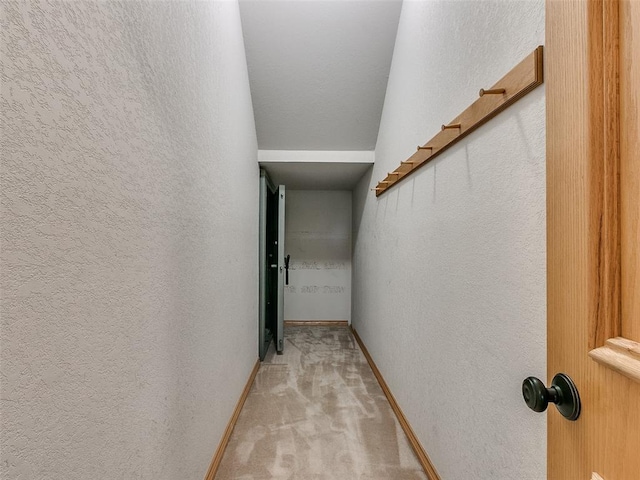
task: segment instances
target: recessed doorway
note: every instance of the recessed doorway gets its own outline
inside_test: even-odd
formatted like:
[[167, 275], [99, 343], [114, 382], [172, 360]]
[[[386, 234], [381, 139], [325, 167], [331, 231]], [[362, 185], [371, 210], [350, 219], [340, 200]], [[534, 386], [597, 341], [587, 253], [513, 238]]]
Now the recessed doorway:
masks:
[[259, 239], [260, 245], [259, 264], [259, 357], [263, 360], [273, 339], [277, 353], [282, 353], [284, 346], [284, 306], [285, 262], [285, 185], [276, 186], [271, 182], [265, 170], [260, 170], [260, 213], [259, 218], [260, 226]]

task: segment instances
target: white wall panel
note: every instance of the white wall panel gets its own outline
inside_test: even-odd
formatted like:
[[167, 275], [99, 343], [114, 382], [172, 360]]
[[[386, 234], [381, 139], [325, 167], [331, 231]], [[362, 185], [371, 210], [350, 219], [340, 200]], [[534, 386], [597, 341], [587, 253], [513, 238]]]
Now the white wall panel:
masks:
[[544, 85], [524, 98], [420, 170], [378, 198], [369, 189], [463, 110], [477, 98], [479, 88], [488, 88], [544, 41], [544, 1], [432, 1], [406, 1], [403, 6], [372, 173], [361, 181], [354, 194], [354, 323], [443, 479], [541, 480], [546, 478], [546, 419], [528, 410], [521, 397], [521, 381], [530, 374], [546, 378], [545, 189], [545, 140]]
[[84, 480], [89, 478], [202, 479], [257, 356], [257, 267], [258, 187], [257, 146], [238, 7], [236, 2], [2, 2], [2, 130], [1, 329], [0, 477], [10, 479]]
[[351, 191], [287, 191], [286, 216], [286, 253], [291, 255], [290, 284], [285, 289], [285, 320], [351, 320]]

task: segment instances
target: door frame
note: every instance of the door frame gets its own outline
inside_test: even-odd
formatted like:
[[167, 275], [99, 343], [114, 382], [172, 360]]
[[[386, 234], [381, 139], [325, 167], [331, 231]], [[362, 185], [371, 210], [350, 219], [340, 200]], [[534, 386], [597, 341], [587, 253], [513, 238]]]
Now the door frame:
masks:
[[282, 355], [284, 348], [284, 300], [285, 278], [285, 237], [286, 233], [285, 226], [285, 217], [286, 189], [285, 185], [279, 184], [276, 190], [276, 194], [278, 199], [278, 248], [277, 263], [278, 267], [277, 296], [277, 308], [276, 331], [275, 341], [276, 343], [276, 352]]

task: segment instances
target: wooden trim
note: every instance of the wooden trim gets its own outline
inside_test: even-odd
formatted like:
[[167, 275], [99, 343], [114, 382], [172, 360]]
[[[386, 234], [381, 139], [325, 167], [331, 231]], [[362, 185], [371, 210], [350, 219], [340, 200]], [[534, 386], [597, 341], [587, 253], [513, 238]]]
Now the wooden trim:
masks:
[[621, 276], [619, 170], [620, 172], [619, 123], [620, 110], [619, 99], [619, 76], [618, 1], [604, 1], [594, 16], [594, 35], [590, 44], [591, 58], [604, 60], [591, 62], [590, 67], [593, 80], [589, 84], [592, 113], [589, 122], [593, 132], [592, 137], [593, 167], [589, 171], [592, 176], [588, 181], [593, 193], [590, 198], [594, 214], [590, 218], [593, 230], [598, 234], [597, 254], [594, 298], [598, 298], [597, 309], [590, 318], [590, 329], [589, 348], [593, 349], [604, 345], [606, 340], [621, 335], [621, 292], [620, 288]]
[[544, 80], [543, 75], [543, 47], [540, 46], [530, 54], [489, 89], [480, 89], [480, 97], [472, 104], [448, 124], [442, 125], [441, 131], [434, 136], [423, 146], [418, 146], [417, 151], [380, 182], [374, 189], [375, 195], [379, 196], [394, 185], [428, 163], [442, 153], [472, 132], [542, 84]]
[[615, 19], [619, 27], [619, 58], [623, 67], [619, 69], [620, 104], [619, 108], [620, 142], [619, 172], [620, 184], [620, 222], [621, 230], [620, 241], [621, 263], [621, 336], [640, 342], [640, 171], [640, 134], [639, 130], [640, 120], [638, 85], [640, 81], [640, 59], [637, 54], [640, 49], [640, 6], [636, 0], [616, 1], [620, 9], [615, 11], [621, 16]]
[[225, 451], [232, 433], [234, 429], [241, 411], [248, 396], [260, 366], [260, 360], [258, 359], [255, 364], [242, 393], [235, 408], [212, 460], [209, 468], [205, 477], [205, 480], [214, 480], [216, 474], [222, 460]]
[[614, 370], [637, 382], [640, 382], [640, 343], [620, 337], [607, 340], [604, 346], [593, 350], [589, 352], [589, 356], [597, 362]]
[[315, 321], [298, 321], [291, 320], [283, 322], [285, 327], [296, 326], [326, 326], [343, 327], [347, 327], [349, 322], [345, 320], [337, 320]]
[[361, 349], [392, 408], [413, 449], [429, 480], [440, 480], [440, 477], [416, 435], [394, 397], [382, 375], [355, 329], [351, 325], [351, 331]]

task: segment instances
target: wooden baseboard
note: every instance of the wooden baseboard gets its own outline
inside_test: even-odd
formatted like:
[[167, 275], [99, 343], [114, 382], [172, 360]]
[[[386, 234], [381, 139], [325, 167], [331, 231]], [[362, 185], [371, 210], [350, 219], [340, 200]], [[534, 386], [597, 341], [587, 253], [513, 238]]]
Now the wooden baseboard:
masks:
[[376, 365], [364, 344], [352, 325], [351, 330], [381, 387], [391, 406], [413, 449], [429, 480], [440, 480], [440, 477], [420, 442], [394, 397]]
[[345, 320], [341, 321], [328, 320], [324, 321], [296, 321], [291, 320], [283, 322], [285, 327], [290, 326], [334, 326], [347, 327], [349, 322]]
[[235, 408], [217, 449], [213, 457], [212, 461], [205, 477], [205, 480], [212, 480], [214, 479], [221, 462], [228, 443], [241, 411], [247, 398], [260, 366], [260, 361], [257, 360], [250, 375], [246, 385]]

